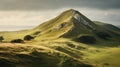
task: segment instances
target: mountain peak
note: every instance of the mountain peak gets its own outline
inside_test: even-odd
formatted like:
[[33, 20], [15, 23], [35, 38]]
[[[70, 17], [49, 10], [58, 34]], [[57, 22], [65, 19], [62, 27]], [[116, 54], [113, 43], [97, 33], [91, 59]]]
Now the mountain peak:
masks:
[[[50, 36], [54, 34], [52, 33], [55, 33], [56, 37], [61, 37], [59, 36], [63, 37], [61, 36], [65, 37], [68, 36], [73, 37], [77, 37], [79, 34], [84, 33], [90, 33], [91, 31], [96, 29], [95, 24], [93, 22], [83, 15], [78, 11], [73, 9], [70, 9], [65, 11], [55, 18], [53, 18], [53, 19], [42, 24], [37, 27], [36, 29], [41, 31], [42, 33], [40, 34], [46, 34], [46, 36]], [[49, 31], [49, 35], [48, 33]]]
[[[100, 38], [104, 37], [104, 35], [110, 36], [109, 35], [105, 33], [112, 33], [116, 35], [118, 35], [117, 33], [110, 31], [107, 32], [108, 29], [105, 25], [104, 27], [97, 24], [89, 19], [81, 13], [79, 11], [72, 9], [68, 9], [70, 10], [67, 10], [63, 12], [58, 16], [52, 19], [41, 24], [35, 28], [33, 29], [32, 30], [31, 34], [36, 37], [36, 41], [38, 38], [38, 41], [41, 37], [43, 39], [45, 36], [45, 39], [57, 38], [61, 37], [66, 38], [76, 38], [83, 35], [92, 35], [94, 36], [95, 34], [95, 38], [97, 36]], [[110, 29], [112, 29], [114, 28], [112, 27], [110, 28], [110, 25], [109, 26]], [[116, 28], [114, 27], [115, 30]], [[105, 29], [103, 28], [105, 28], [107, 29]], [[101, 33], [102, 31], [102, 35]]]
[[89, 19], [81, 13], [79, 11], [75, 10], [74, 9], [73, 19], [74, 17], [75, 21], [76, 19], [79, 24], [82, 24], [92, 29], [93, 30], [95, 30], [95, 27], [93, 27], [94, 23]]
[[81, 13], [77, 10], [73, 9], [69, 9], [69, 10], [64, 11], [67, 12], [73, 12], [74, 14], [78, 14]]
[[67, 11], [77, 11], [74, 9], [70, 9]]

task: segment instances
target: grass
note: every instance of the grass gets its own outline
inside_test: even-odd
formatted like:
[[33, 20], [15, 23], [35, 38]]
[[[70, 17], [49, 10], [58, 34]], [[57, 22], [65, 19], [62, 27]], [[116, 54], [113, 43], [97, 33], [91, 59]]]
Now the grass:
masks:
[[8, 42], [14, 39], [23, 39], [24, 36], [30, 33], [30, 31], [26, 30], [22, 31], [18, 31], [10, 32], [0, 32], [0, 36], [3, 36], [4, 37], [4, 41], [7, 42]]
[[[101, 46], [97, 46], [96, 44], [92, 45], [93, 44], [85, 44], [73, 41], [74, 40], [63, 38], [60, 38], [56, 39], [49, 39], [42, 41], [44, 40], [38, 41], [29, 41], [24, 44], [19, 44], [19, 43], [14, 44], [8, 43], [0, 43], [0, 59], [3, 61], [0, 61], [0, 63], [11, 63], [9, 64], [5, 64], [13, 67], [17, 65], [18, 66], [20, 66], [22, 63], [22, 67], [40, 67], [38, 66], [47, 67], [49, 66], [54, 67], [79, 67], [81, 65], [83, 67], [85, 66], [83, 65], [88, 65], [88, 67], [89, 67], [89, 64], [93, 65], [97, 67], [103, 67], [101, 66], [108, 67], [119, 67], [119, 62], [118, 64], [119, 59], [120, 53], [119, 54], [120, 47], [117, 46], [119, 45], [112, 44], [115, 46], [107, 46], [107, 43], [102, 45], [101, 43]], [[29, 64], [27, 63], [31, 63], [31, 65]], [[71, 62], [68, 62], [69, 61]]]
[[112, 48], [111, 46], [111, 48], [109, 47], [107, 48], [99, 48], [99, 50], [96, 50], [96, 53], [95, 51], [86, 53], [88, 55], [84, 56], [84, 60], [88, 62], [89, 63], [94, 64], [98, 67], [119, 67], [120, 66], [119, 62], [120, 58], [119, 59], [120, 54], [119, 49], [120, 51], [120, 47], [116, 47]]
[[[119, 62], [120, 58], [119, 60], [120, 52], [119, 54], [120, 46], [119, 48], [120, 43], [120, 39], [119, 34], [120, 36], [120, 30], [117, 28], [115, 26], [99, 22], [92, 23], [90, 20], [81, 14], [80, 14], [83, 18], [84, 19], [92, 25], [97, 30], [93, 30], [87, 26], [78, 21], [73, 18], [75, 10], [67, 10], [57, 17], [40, 25], [33, 29], [29, 30], [18, 31], [8, 32], [0, 32], [0, 36], [3, 36], [5, 40], [4, 39], [3, 43], [0, 43], [0, 66], [9, 67], [118, 67], [120, 66]], [[77, 38], [80, 36], [85, 36], [83, 35], [88, 35], [93, 36], [96, 40], [94, 44], [89, 44], [81, 43], [78, 41], [73, 40]], [[27, 35], [35, 36], [35, 39], [34, 39], [30, 41], [24, 41], [26, 42], [22, 44], [18, 43], [9, 43], [11, 40], [16, 39], [22, 39]], [[105, 40], [106, 39], [102, 39], [94, 33], [97, 32], [95, 31], [108, 33], [111, 37]], [[40, 32], [36, 34], [35, 35], [36, 32]]]
[[[49, 67], [47, 66], [54, 67], [78, 67], [80, 66], [93, 67], [89, 65], [80, 61], [66, 53], [46, 47], [38, 45], [31, 45], [33, 46], [26, 44], [17, 44], [3, 43], [5, 44], [0, 44], [0, 63], [4, 63], [8, 66], [5, 67], [9, 66], [14, 67], [23, 65], [22, 67], [41, 67], [39, 66], [45, 67]], [[4, 64], [0, 64], [3, 65], [4, 67]]]

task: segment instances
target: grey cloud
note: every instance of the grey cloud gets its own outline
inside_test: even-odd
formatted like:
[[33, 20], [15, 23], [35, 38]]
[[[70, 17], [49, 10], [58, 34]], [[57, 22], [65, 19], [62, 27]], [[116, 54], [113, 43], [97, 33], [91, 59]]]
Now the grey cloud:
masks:
[[81, 7], [79, 8], [84, 7], [96, 8], [101, 9], [120, 9], [120, 0], [0, 0], [0, 10], [40, 10], [51, 9], [55, 9], [69, 7]]
[[[24, 11], [33, 11], [40, 10], [41, 13], [42, 9], [44, 11], [46, 11], [51, 14], [49, 14], [47, 15], [53, 16], [53, 14], [57, 11], [54, 9], [58, 9], [57, 10], [62, 12], [63, 11], [67, 9], [65, 8], [72, 8], [79, 9], [80, 13], [83, 10], [83, 14], [85, 14], [85, 13], [89, 15], [85, 15], [89, 18], [90, 15], [90, 19], [94, 20], [103, 21], [107, 21], [108, 23], [117, 24], [119, 25], [120, 23], [119, 24], [120, 18], [119, 20], [120, 15], [120, 11], [111, 11], [114, 10], [120, 10], [120, 0], [0, 0], [0, 11], [7, 11], [11, 10], [15, 11], [14, 10], [22, 11], [26, 10]], [[106, 12], [109, 12], [109, 10], [113, 13], [117, 13], [112, 15], [106, 16], [104, 16], [105, 11]], [[104, 12], [99, 14], [100, 11], [102, 11]], [[83, 8], [87, 8], [87, 10], [82, 9]], [[63, 10], [61, 9], [62, 7], [63, 9]], [[91, 13], [88, 12], [92, 11], [91, 12]], [[35, 15], [37, 15], [36, 13]]]

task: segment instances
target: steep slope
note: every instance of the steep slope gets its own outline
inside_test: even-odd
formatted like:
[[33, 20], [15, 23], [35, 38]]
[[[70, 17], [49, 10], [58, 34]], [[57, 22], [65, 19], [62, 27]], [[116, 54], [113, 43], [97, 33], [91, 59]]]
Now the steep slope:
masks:
[[115, 31], [119, 33], [120, 33], [120, 28], [117, 27], [111, 24], [109, 24], [97, 21], [93, 21], [96, 25], [100, 26], [100, 27], [110, 31], [114, 31], [115, 33]]
[[[69, 10], [65, 11], [58, 16], [57, 17], [45, 22], [34, 28], [30, 30], [19, 31], [11, 32], [0, 32], [0, 35], [4, 37], [5, 39], [5, 41], [9, 41], [13, 39], [19, 39], [17, 38], [23, 39], [25, 35], [30, 35], [35, 36], [35, 40], [36, 40], [40, 41], [38, 40], [51, 39], [59, 38], [61, 37], [66, 38], [70, 38], [74, 39], [78, 38], [83, 35], [94, 36], [94, 39], [95, 37], [97, 41], [105, 41], [102, 39], [107, 39], [105, 38], [101, 38], [105, 35], [109, 36], [108, 39], [114, 39], [112, 40], [117, 39], [118, 41], [120, 37], [117, 36], [120, 35], [120, 29], [119, 29], [116, 27], [112, 25], [108, 24], [101, 23], [95, 22], [92, 21], [76, 10], [72, 9]], [[104, 35], [99, 34], [101, 33]], [[15, 34], [17, 35], [14, 35]]]
[[71, 21], [73, 24], [73, 25], [72, 29], [63, 35], [61, 36], [64, 37], [69, 37], [67, 38], [71, 37], [74, 38], [72, 37], [76, 37], [80, 35], [81, 34], [93, 34], [92, 30], [93, 31], [97, 29], [95, 24], [90, 20], [79, 12], [75, 10], [74, 11], [73, 10], [74, 14], [71, 19]]
[[98, 41], [102, 41], [110, 39], [113, 40], [119, 40], [118, 34], [119, 36], [120, 34], [120, 29], [118, 29], [118, 28], [114, 26], [109, 24], [104, 24], [103, 26], [103, 23], [94, 22], [89, 19], [79, 12], [75, 10], [72, 9], [68, 10], [62, 13], [58, 16], [55, 18], [40, 25], [33, 29], [32, 30], [33, 32], [31, 34], [37, 37], [34, 39], [39, 40], [42, 38], [43, 39], [51, 39], [51, 38], [53, 39], [61, 37], [66, 38], [70, 38], [74, 39], [78, 38], [83, 35], [92, 36]]
[[[37, 36], [43, 35], [41, 36], [52, 37], [50, 36], [58, 37], [62, 35], [70, 30], [71, 30], [72, 26], [73, 28], [73, 23], [71, 23], [71, 19], [73, 14], [73, 10], [71, 9], [72, 10], [68, 10], [64, 12], [55, 18], [40, 25], [34, 29], [33, 29], [35, 32], [40, 31], [41, 33]], [[48, 35], [48, 33], [49, 33], [49, 34]]]
[[97, 26], [98, 29], [99, 27], [99, 31], [102, 32], [109, 34], [110, 36], [111, 41], [115, 42], [113, 41], [115, 41], [119, 42], [120, 40], [120, 29], [117, 27], [111, 24], [103, 23], [104, 22], [93, 21]]
[[47, 37], [55, 35], [53, 36], [56, 37], [76, 37], [80, 34], [88, 34], [93, 32], [90, 32], [96, 29], [95, 25], [96, 26], [95, 24], [79, 12], [75, 10], [71, 9], [69, 10], [68, 10], [64, 12], [57, 17], [51, 20], [44, 23], [33, 29], [35, 32], [33, 34], [38, 31], [42, 32], [39, 34], [38, 33], [38, 38], [41, 34], [41, 36], [45, 36]]

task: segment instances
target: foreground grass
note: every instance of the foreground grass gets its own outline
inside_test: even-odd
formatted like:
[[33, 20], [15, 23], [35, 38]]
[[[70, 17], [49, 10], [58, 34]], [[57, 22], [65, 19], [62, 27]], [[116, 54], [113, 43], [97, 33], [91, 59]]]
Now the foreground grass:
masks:
[[[111, 42], [107, 43], [109, 42], [98, 44], [93, 45], [91, 44], [85, 44], [73, 41], [69, 39], [66, 39], [62, 38], [60, 39], [50, 40], [46, 40], [39, 42], [35, 42], [35, 44], [39, 45], [42, 44], [44, 45], [42, 46], [48, 47], [55, 50], [62, 52], [71, 56], [78, 59], [79, 60], [86, 63], [91, 64], [97, 67], [118, 67], [120, 66], [119, 62], [120, 58], [119, 59], [120, 53], [120, 48], [118, 42], [117, 43], [115, 42], [111, 43], [113, 42], [109, 43]], [[33, 41], [32, 44], [34, 44], [34, 43]]]
[[[0, 43], [0, 66], [9, 67], [49, 67], [47, 66], [54, 67], [92, 67], [94, 66], [99, 67], [118, 67], [120, 66], [119, 62], [120, 58], [119, 59], [120, 53], [120, 48], [118, 44], [112, 43], [113, 44], [112, 46], [109, 42], [109, 45], [107, 45], [108, 43], [98, 44], [93, 45], [91, 44], [85, 44], [73, 41], [74, 40], [62, 38], [57, 38], [59, 39], [46, 39], [38, 41], [34, 40], [30, 41], [26, 41], [26, 43], [25, 44], [7, 43]], [[90, 65], [94, 65], [92, 66]]]
[[84, 60], [88, 62], [89, 63], [94, 64], [98, 67], [119, 67], [120, 66], [119, 62], [120, 60], [119, 55], [120, 57], [120, 53], [119, 50], [120, 52], [120, 47], [116, 47], [112, 48], [110, 47], [106, 47], [108, 48], [103, 48], [95, 49], [93, 49], [97, 51], [90, 51], [86, 53], [86, 56], [84, 56]]
[[38, 45], [31, 45], [33, 46], [26, 44], [19, 44], [3, 43], [5, 44], [0, 44], [0, 66], [5, 67], [94, 67], [92, 66], [87, 64], [71, 56], [70, 55], [63, 52], [58, 51], [50, 48]]

